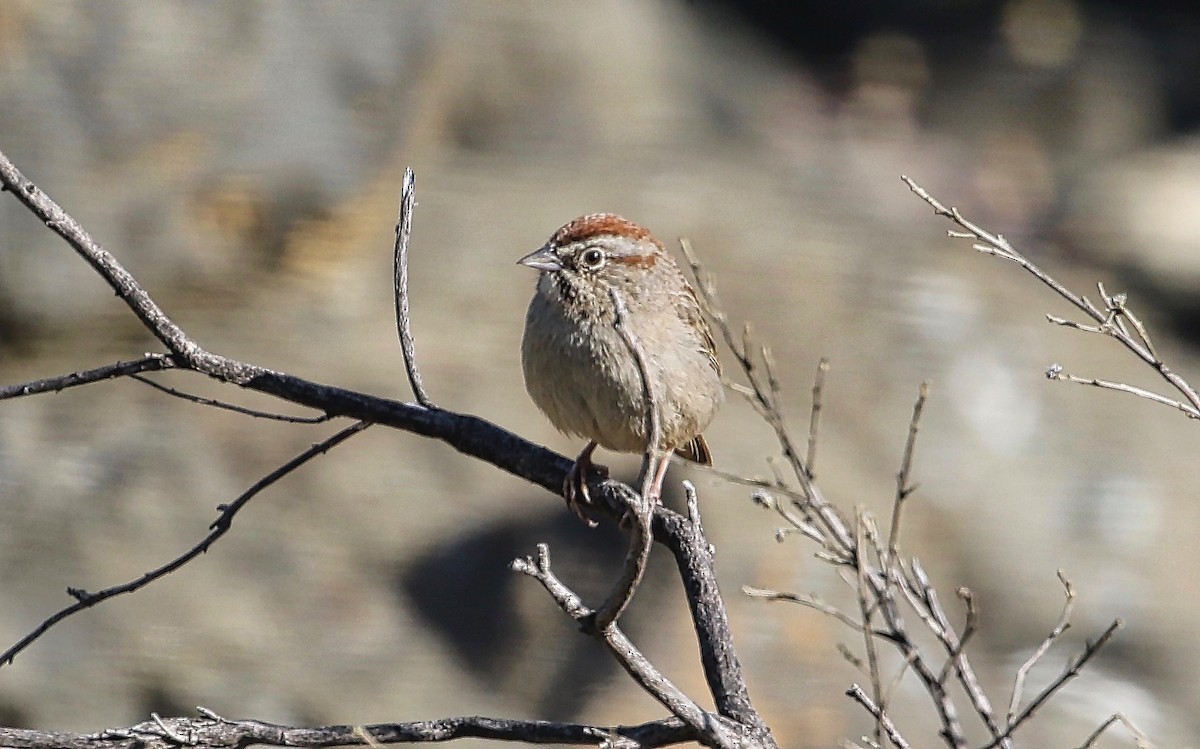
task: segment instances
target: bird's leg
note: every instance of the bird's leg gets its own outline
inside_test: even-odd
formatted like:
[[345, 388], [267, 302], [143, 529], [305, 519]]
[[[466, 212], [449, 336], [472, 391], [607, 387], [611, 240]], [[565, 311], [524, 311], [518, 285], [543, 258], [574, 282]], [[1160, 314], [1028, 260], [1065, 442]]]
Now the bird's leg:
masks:
[[644, 499], [649, 503], [661, 502], [662, 485], [670, 462], [670, 452], [659, 455], [659, 461], [655, 471], [654, 478], [650, 486], [649, 492], [649, 496]]
[[595, 527], [599, 525], [584, 512], [582, 504], [590, 504], [590, 498], [586, 482], [588, 472], [593, 469], [606, 476], [608, 471], [605, 466], [594, 464], [591, 460], [591, 456], [598, 444], [594, 441], [590, 441], [580, 453], [564, 479], [563, 488], [563, 494], [569, 508], [586, 524], [590, 527]]

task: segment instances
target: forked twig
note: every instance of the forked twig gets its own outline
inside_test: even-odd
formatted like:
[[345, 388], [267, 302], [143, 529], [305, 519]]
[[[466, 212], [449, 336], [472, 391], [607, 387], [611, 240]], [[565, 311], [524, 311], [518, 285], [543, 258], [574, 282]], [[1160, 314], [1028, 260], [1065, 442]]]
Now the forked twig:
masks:
[[[1127, 308], [1125, 294], [1108, 294], [1102, 284], [1098, 284], [1098, 292], [1106, 304], [1102, 310], [1085, 297], [1071, 291], [1019, 252], [1001, 235], [991, 233], [964, 218], [956, 208], [947, 207], [907, 176], [902, 175], [901, 179], [913, 193], [930, 205], [937, 215], [946, 217], [966, 232], [950, 231], [949, 236], [979, 241], [973, 246], [976, 250], [1003, 258], [1017, 264], [1098, 324], [1087, 325], [1048, 315], [1051, 322], [1085, 331], [1105, 334], [1115, 339], [1142, 361], [1153, 369], [1180, 394], [1193, 411], [1200, 413], [1200, 394], [1183, 378], [1170, 369], [1158, 355], [1142, 323]], [[1115, 388], [1146, 398], [1146, 391], [1130, 388]], [[1128, 320], [1135, 329], [1136, 338], [1123, 324], [1122, 320]], [[1176, 406], [1170, 400], [1151, 396], [1150, 400]], [[1180, 408], [1185, 413], [1192, 415], [1188, 409]]]
[[980, 749], [991, 749], [1009, 737], [1039, 709], [1047, 700], [1067, 683], [1079, 675], [1083, 667], [1100, 651], [1123, 624], [1120, 619], [1116, 619], [1106, 628], [1094, 642], [1087, 643], [1085, 650], [1070, 662], [1059, 677], [1041, 691], [1009, 724], [1002, 735]]
[[1072, 583], [1062, 570], [1057, 570], [1057, 576], [1064, 589], [1064, 604], [1058, 620], [1050, 632], [1034, 652], [1017, 670], [1010, 699], [1007, 716], [1007, 723], [1011, 725], [1015, 719], [1028, 673], [1052, 646], [1055, 640], [1070, 628], [1070, 620], [1073, 610], [1076, 594]]
[[[617, 624], [602, 629], [593, 627], [586, 629], [603, 642], [621, 665], [642, 688], [699, 735], [714, 736], [723, 749], [733, 749], [732, 735], [720, 722], [720, 718], [706, 712], [652, 665], [648, 659], [632, 644]], [[596, 614], [585, 605], [580, 597], [563, 583], [552, 571], [548, 545], [538, 543], [536, 556], [516, 559], [510, 565], [513, 570], [529, 576], [540, 582], [562, 610], [577, 622], [585, 623]]]
[[1134, 723], [1121, 713], [1115, 713], [1098, 726], [1095, 730], [1077, 749], [1089, 749], [1094, 746], [1104, 732], [1114, 725], [1121, 724], [1134, 736], [1136, 749], [1151, 749], [1152, 745], [1145, 733], [1140, 730]]

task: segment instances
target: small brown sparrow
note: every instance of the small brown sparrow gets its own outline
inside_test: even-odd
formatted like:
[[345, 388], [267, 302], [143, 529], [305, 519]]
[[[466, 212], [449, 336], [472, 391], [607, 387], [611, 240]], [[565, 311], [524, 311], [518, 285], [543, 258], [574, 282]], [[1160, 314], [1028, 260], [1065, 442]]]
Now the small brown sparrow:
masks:
[[[610, 213], [583, 215], [559, 228], [541, 248], [518, 261], [541, 272], [527, 314], [522, 346], [522, 359], [526, 391], [559, 431], [589, 439], [567, 476], [562, 490], [569, 506], [588, 523], [578, 500], [589, 501], [585, 479], [597, 444], [618, 452], [647, 452], [647, 398], [636, 356], [616, 327], [617, 309], [610, 291], [615, 289], [625, 308], [623, 321], [640, 346], [658, 409], [659, 449], [708, 465], [712, 458], [702, 434], [725, 397], [712, 334], [694, 291], [662, 244], [641, 226]], [[651, 483], [649, 500], [658, 499], [669, 459], [663, 454]]]

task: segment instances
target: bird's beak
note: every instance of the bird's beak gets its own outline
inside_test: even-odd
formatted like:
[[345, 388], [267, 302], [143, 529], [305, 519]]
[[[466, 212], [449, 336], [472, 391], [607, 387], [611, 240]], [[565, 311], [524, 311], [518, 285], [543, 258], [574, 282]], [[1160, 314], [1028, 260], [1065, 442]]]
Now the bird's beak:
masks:
[[540, 271], [553, 272], [557, 272], [563, 268], [557, 257], [551, 245], [547, 245], [520, 259], [518, 263], [535, 269]]

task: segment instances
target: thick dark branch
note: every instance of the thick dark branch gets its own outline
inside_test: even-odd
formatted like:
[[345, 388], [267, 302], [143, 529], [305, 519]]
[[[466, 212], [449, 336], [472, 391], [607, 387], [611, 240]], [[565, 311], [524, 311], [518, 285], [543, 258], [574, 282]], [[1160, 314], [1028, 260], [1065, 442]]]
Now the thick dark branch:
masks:
[[686, 596], [700, 647], [701, 660], [706, 680], [720, 715], [765, 732], [767, 727], [752, 705], [733, 642], [727, 615], [714, 572], [713, 550], [700, 526], [686, 518], [660, 506], [655, 509], [654, 526], [657, 538], [671, 549], [685, 587]]
[[0, 728], [0, 746], [16, 749], [177, 749], [182, 744], [200, 749], [237, 749], [253, 745], [297, 747], [327, 747], [352, 745], [439, 742], [465, 738], [480, 738], [538, 744], [598, 745], [610, 740], [614, 747], [660, 747], [694, 740], [694, 732], [677, 719], [671, 718], [628, 726], [595, 726], [580, 724], [500, 719], [480, 716], [454, 717], [427, 721], [351, 726], [292, 727], [251, 720], [226, 720], [205, 711], [206, 717], [198, 719], [170, 718], [149, 721], [124, 729], [116, 729], [93, 734], [49, 733], [30, 730]]

